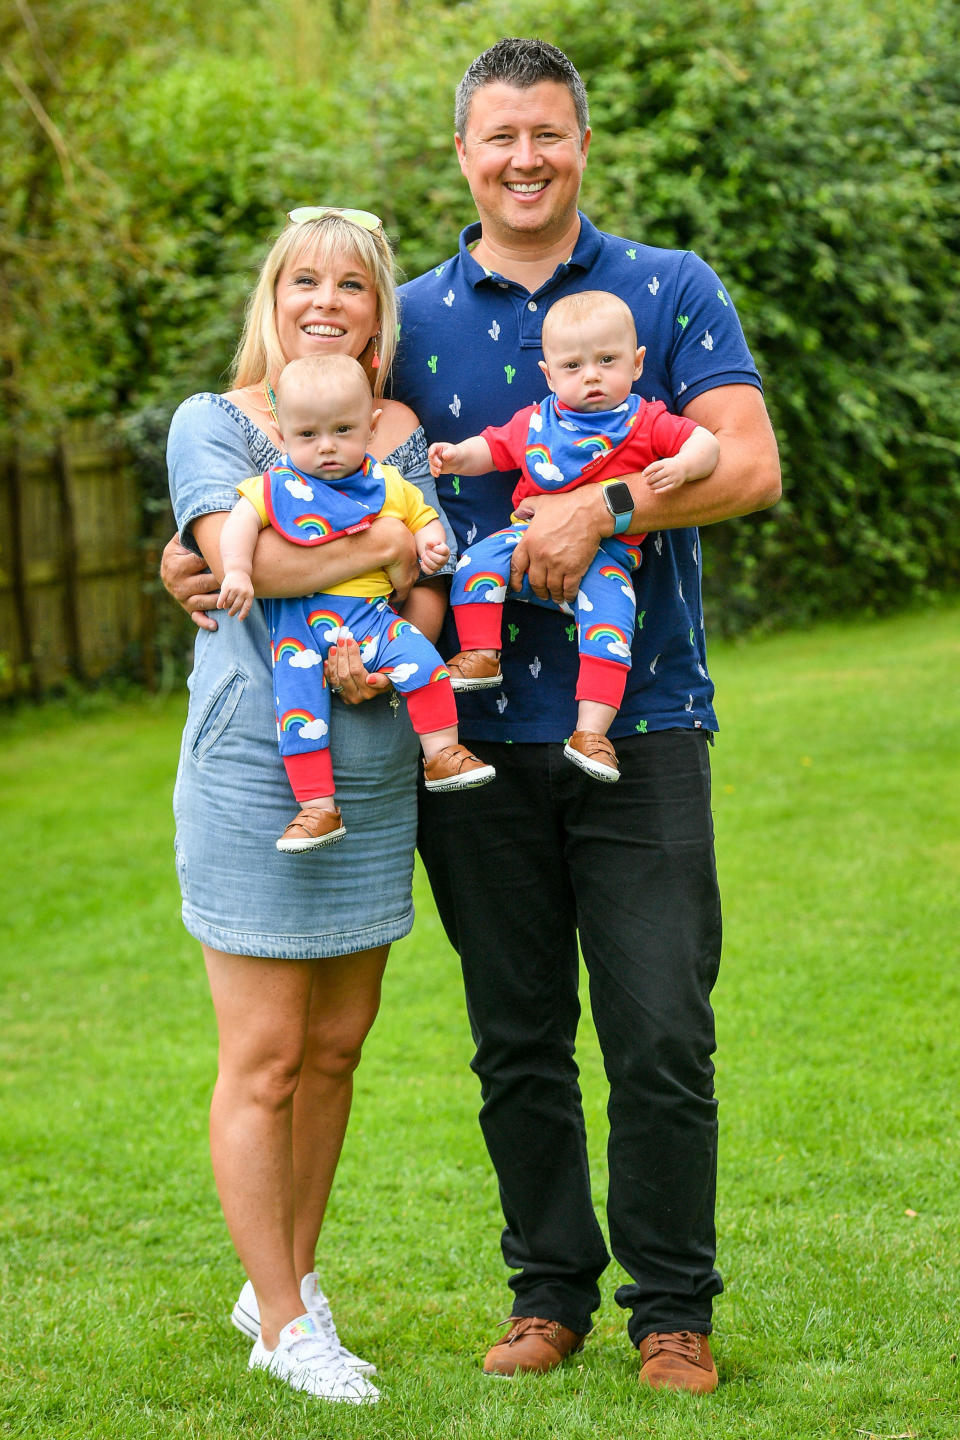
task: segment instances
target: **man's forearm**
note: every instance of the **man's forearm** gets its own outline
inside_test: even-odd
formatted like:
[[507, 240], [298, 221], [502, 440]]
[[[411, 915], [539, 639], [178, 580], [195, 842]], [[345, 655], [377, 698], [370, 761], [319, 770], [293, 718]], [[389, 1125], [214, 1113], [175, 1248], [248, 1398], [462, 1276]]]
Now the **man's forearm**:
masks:
[[[707, 525], [774, 505], [780, 494], [780, 475], [775, 438], [759, 391], [750, 386], [730, 386], [711, 391], [693, 401], [683, 413], [716, 435], [720, 443], [720, 461], [710, 477], [663, 493], [654, 492], [638, 474], [624, 476], [636, 504], [630, 527], [631, 533]], [[513, 553], [512, 583], [516, 588], [525, 571], [536, 594], [571, 601], [600, 541], [614, 533], [614, 520], [606, 506], [601, 484], [589, 484], [555, 495], [525, 497], [517, 513], [532, 515], [531, 526]]]
[[[776, 442], [760, 392], [751, 387], [735, 386], [709, 392], [691, 403], [683, 413], [717, 436], [721, 454], [714, 470], [705, 479], [664, 492], [655, 492], [636, 472], [623, 476], [636, 503], [630, 528], [633, 533], [656, 530], [706, 526], [767, 508], [777, 502], [781, 494], [780, 471]], [[604, 537], [613, 533], [613, 521], [599, 493], [585, 497], [589, 507], [583, 518], [597, 527]]]

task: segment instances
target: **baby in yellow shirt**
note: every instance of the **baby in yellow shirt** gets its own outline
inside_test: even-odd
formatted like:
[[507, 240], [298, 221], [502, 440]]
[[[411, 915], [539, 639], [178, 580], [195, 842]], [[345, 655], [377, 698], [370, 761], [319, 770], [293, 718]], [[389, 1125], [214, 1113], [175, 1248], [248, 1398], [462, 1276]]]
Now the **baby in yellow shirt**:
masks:
[[[329, 751], [330, 695], [324, 674], [322, 649], [342, 638], [356, 638], [366, 668], [382, 670], [406, 701], [411, 722], [422, 743], [426, 788], [442, 791], [487, 784], [496, 773], [459, 744], [455, 701], [443, 660], [425, 636], [387, 603], [393, 586], [388, 572], [378, 569], [310, 596], [262, 600], [271, 638], [279, 748], [300, 812], [277, 842], [278, 850], [294, 853], [335, 843], [347, 833], [338, 807]], [[434, 574], [449, 557], [442, 524], [419, 490], [391, 466], [381, 465], [365, 451], [379, 419], [366, 374], [358, 362], [347, 356], [311, 356], [290, 362], [281, 374], [276, 395], [278, 423], [287, 453], [282, 463], [238, 486], [241, 496], [221, 532], [221, 558], [225, 571], [218, 606], [242, 621], [253, 604], [252, 561], [259, 531], [269, 524], [297, 545], [313, 546], [365, 528], [380, 515], [398, 516], [413, 531], [423, 573]]]

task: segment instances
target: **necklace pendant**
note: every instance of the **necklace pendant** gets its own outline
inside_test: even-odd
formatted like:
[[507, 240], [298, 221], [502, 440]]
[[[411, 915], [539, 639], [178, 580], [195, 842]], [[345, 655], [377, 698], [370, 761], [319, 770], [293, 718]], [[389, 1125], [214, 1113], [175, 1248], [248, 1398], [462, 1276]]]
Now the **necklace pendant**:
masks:
[[270, 415], [274, 424], [279, 432], [279, 425], [275, 391], [267, 378], [264, 382], [264, 395]]

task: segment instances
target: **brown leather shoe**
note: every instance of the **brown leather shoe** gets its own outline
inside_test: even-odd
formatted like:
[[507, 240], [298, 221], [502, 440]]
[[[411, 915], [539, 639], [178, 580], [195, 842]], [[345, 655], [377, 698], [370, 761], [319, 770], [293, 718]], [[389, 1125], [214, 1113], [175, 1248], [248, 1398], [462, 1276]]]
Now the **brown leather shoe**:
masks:
[[518, 1372], [545, 1372], [557, 1366], [569, 1355], [582, 1349], [585, 1336], [576, 1333], [557, 1322], [535, 1317], [510, 1317], [508, 1334], [488, 1351], [484, 1364], [484, 1373], [506, 1376], [511, 1376]]
[[424, 771], [426, 788], [431, 791], [456, 790], [484, 785], [495, 778], [496, 772], [493, 766], [485, 764], [460, 744], [448, 746], [441, 750], [428, 761], [424, 759]]
[[576, 765], [594, 778], [609, 783], [617, 782], [620, 778], [619, 765], [614, 747], [606, 736], [594, 732], [577, 730], [571, 735], [564, 749], [564, 755]]
[[283, 853], [297, 853], [322, 847], [336, 842], [345, 836], [346, 830], [342, 823], [341, 812], [337, 807], [332, 810], [304, 809], [286, 827], [282, 837], [276, 841], [276, 848]]
[[449, 674], [452, 688], [455, 692], [477, 690], [496, 687], [502, 684], [502, 676], [499, 659], [493, 659], [476, 650], [461, 651], [444, 665]]
[[666, 1333], [652, 1333], [641, 1340], [639, 1347], [643, 1363], [639, 1375], [639, 1383], [655, 1388], [669, 1388], [699, 1393], [712, 1393], [718, 1386], [718, 1376], [706, 1335], [685, 1331]]

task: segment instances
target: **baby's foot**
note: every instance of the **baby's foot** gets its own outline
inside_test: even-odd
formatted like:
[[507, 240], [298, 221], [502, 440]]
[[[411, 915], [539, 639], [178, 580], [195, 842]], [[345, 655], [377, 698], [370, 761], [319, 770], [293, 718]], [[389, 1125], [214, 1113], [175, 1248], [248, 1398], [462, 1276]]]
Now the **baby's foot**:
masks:
[[620, 778], [619, 765], [614, 747], [606, 736], [595, 732], [578, 730], [572, 734], [564, 748], [564, 755], [593, 778], [609, 783], [617, 782]]
[[456, 692], [494, 688], [502, 684], [502, 675], [498, 657], [491, 657], [478, 650], [467, 650], [459, 653], [444, 665], [450, 675], [451, 687]]
[[493, 766], [485, 764], [459, 743], [445, 747], [428, 760], [424, 760], [425, 787], [431, 791], [459, 790], [483, 785], [495, 779], [496, 772]]
[[294, 820], [288, 824], [282, 836], [276, 843], [276, 848], [283, 853], [297, 853], [322, 847], [337, 842], [345, 836], [346, 832], [339, 809], [303, 808]]

